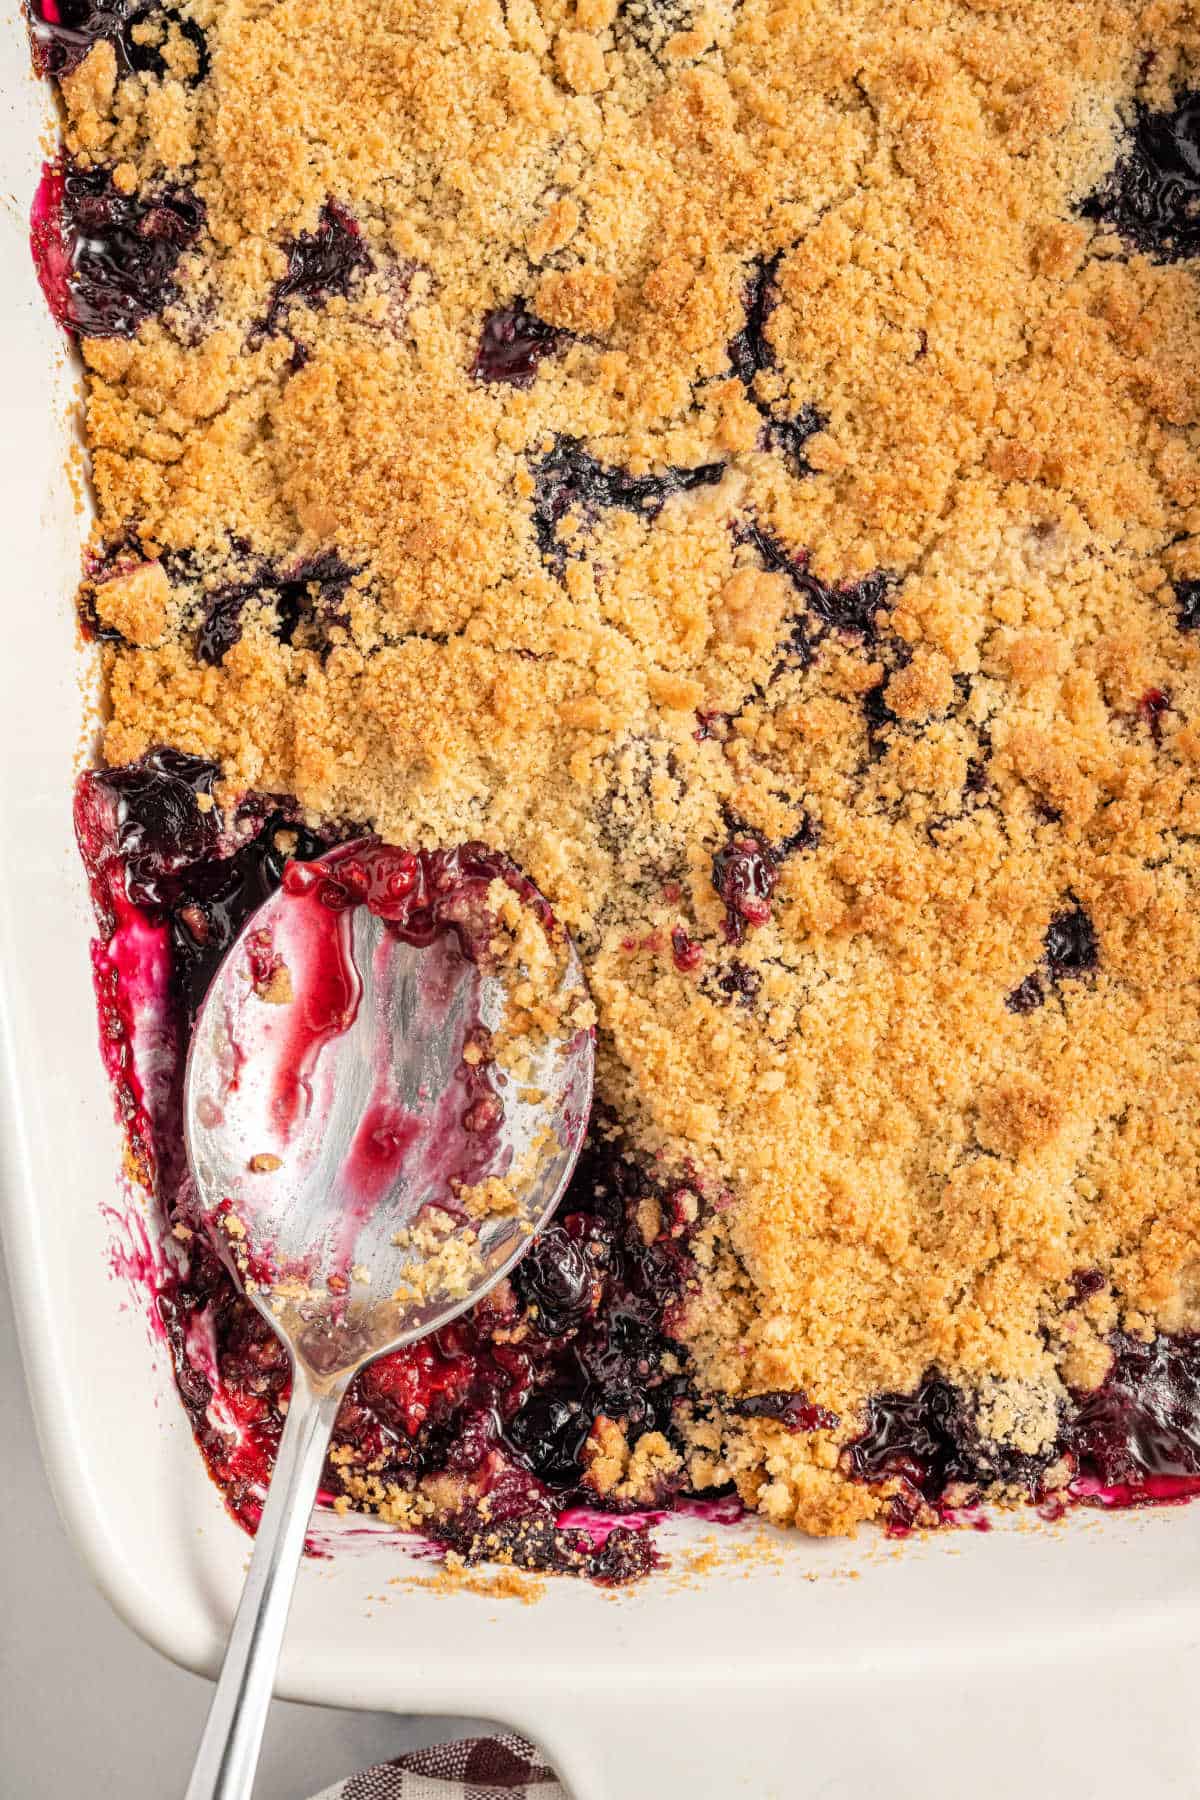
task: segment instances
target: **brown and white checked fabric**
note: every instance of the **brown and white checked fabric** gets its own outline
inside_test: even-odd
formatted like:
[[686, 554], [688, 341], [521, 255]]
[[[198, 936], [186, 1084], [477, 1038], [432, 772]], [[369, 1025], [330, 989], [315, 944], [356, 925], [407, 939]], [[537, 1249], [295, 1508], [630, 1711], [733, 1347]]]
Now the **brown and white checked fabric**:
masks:
[[565, 1790], [532, 1744], [514, 1733], [501, 1733], [491, 1737], [464, 1739], [412, 1752], [362, 1771], [326, 1790], [314, 1800], [569, 1800]]

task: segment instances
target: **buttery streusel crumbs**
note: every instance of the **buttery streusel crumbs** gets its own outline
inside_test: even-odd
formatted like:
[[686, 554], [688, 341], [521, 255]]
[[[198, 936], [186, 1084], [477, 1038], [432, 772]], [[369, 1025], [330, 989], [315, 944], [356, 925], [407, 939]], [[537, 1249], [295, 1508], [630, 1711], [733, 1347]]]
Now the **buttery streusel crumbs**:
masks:
[[[910, 1390], [932, 1366], [975, 1397], [983, 1434], [1030, 1454], [1052, 1443], [1064, 1392], [1104, 1378], [1106, 1333], [1200, 1326], [1199, 854], [1200, 638], [1180, 630], [1176, 587], [1200, 577], [1200, 316], [1193, 265], [1136, 254], [1079, 206], [1114, 166], [1131, 102], [1163, 107], [1195, 77], [1200, 34], [1185, 4], [816, 0], [675, 5], [294, 0], [192, 0], [211, 66], [195, 85], [191, 40], [167, 33], [161, 75], [119, 76], [109, 43], [63, 80], [71, 151], [112, 165], [121, 192], [186, 181], [205, 204], [204, 234], [178, 261], [178, 299], [132, 339], [87, 340], [88, 422], [102, 546], [122, 585], [95, 584], [95, 614], [123, 639], [106, 648], [113, 763], [165, 743], [220, 762], [227, 790], [296, 794], [307, 820], [357, 818], [399, 844], [483, 839], [524, 866], [577, 938], [600, 1017], [599, 1090], [641, 1154], [735, 1195], [691, 1240], [701, 1286], [674, 1322], [702, 1392], [725, 1398], [685, 1445], [695, 1486], [729, 1480], [770, 1518], [841, 1532], [881, 1503], [838, 1469], [870, 1394]], [[548, 326], [519, 381], [481, 379], [487, 321], [511, 308]], [[732, 1410], [739, 1397], [800, 1389], [841, 1422], [806, 1434]], [[295, 272], [334, 227], [355, 242], [354, 268], [322, 289]], [[219, 661], [197, 656], [198, 633], [221, 600], [232, 623]], [[639, 1453], [602, 1435], [600, 1479], [627, 1480]], [[1095, 953], [1062, 956], [1050, 939], [1080, 914]], [[714, 883], [714, 856], [733, 844], [742, 888]], [[1101, 1270], [1103, 1286], [1073, 1305], [1077, 1270]], [[853, 583], [853, 630], [839, 628], [837, 595]], [[338, 567], [336, 598], [303, 572]]]

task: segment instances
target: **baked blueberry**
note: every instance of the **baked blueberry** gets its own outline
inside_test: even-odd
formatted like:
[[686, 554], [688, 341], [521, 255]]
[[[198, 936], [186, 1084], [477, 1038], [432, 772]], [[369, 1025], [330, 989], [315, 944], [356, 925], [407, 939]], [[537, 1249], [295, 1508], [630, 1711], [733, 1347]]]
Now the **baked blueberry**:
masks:
[[269, 604], [275, 611], [275, 633], [281, 642], [291, 645], [301, 624], [319, 636], [333, 623], [341, 621], [340, 607], [355, 571], [334, 551], [325, 551], [284, 573], [262, 562], [254, 574], [224, 583], [205, 595], [203, 619], [196, 639], [196, 652], [200, 661], [217, 666], [241, 637], [246, 606], [255, 603]]
[[778, 406], [763, 398], [756, 379], [761, 373], [777, 368], [777, 358], [767, 335], [767, 322], [778, 300], [776, 279], [783, 252], [755, 261], [745, 288], [745, 323], [728, 345], [729, 362], [764, 420], [764, 446], [778, 450], [798, 476], [813, 473], [803, 449], [809, 438], [826, 427], [827, 419], [814, 404], [806, 403], [793, 415], [781, 414]]
[[522, 300], [490, 312], [484, 319], [471, 371], [477, 379], [489, 383], [502, 383], [521, 388], [531, 386], [541, 361], [561, 344], [566, 334], [542, 320], [530, 311]]
[[295, 303], [314, 308], [324, 305], [331, 296], [349, 297], [356, 284], [374, 267], [359, 226], [347, 210], [332, 197], [325, 202], [314, 231], [298, 234], [284, 245], [288, 261], [287, 271], [273, 290], [264, 327], [269, 335], [281, 329], [289, 307]]
[[561, 569], [566, 552], [558, 537], [559, 524], [571, 512], [584, 523], [606, 508], [618, 508], [652, 519], [672, 495], [719, 482], [726, 471], [723, 463], [704, 464], [693, 468], [670, 468], [663, 473], [633, 476], [621, 467], [602, 463], [572, 437], [559, 437], [550, 451], [533, 464], [534, 489], [533, 516], [535, 537], [544, 558]]
[[177, 265], [183, 253], [197, 243], [205, 222], [205, 205], [190, 191], [177, 185], [127, 193], [116, 187], [111, 170], [101, 165], [85, 167], [67, 156], [46, 170], [33, 210], [31, 237], [40, 283], [54, 317], [70, 331], [84, 337], [132, 337], [145, 320], [165, 310], [177, 296]]
[[1125, 139], [1125, 146], [1112, 172], [1081, 205], [1083, 216], [1111, 226], [1135, 249], [1163, 261], [1194, 257], [1200, 249], [1200, 92], [1184, 91], [1170, 110], [1155, 111], [1137, 103]]

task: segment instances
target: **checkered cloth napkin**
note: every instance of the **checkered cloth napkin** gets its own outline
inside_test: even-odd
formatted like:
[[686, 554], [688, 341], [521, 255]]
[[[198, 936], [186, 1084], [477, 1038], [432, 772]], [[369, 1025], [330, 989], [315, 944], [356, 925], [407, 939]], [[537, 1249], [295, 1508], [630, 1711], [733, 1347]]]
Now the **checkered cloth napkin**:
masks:
[[316, 1800], [569, 1800], [566, 1792], [534, 1746], [516, 1734], [502, 1733], [492, 1737], [465, 1739], [412, 1752], [391, 1761], [368, 1768], [325, 1790]]

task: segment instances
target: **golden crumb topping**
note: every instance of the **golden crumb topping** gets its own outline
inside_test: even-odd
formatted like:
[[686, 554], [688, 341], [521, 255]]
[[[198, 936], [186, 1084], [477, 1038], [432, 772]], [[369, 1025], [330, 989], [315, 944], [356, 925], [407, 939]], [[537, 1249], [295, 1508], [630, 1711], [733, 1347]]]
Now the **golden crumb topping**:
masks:
[[[161, 74], [123, 74], [102, 44], [64, 84], [71, 149], [114, 165], [121, 191], [184, 182], [205, 204], [204, 232], [179, 260], [176, 297], [132, 339], [87, 340], [87, 423], [103, 547], [120, 572], [91, 591], [109, 629], [107, 756], [122, 763], [163, 742], [220, 762], [227, 792], [293, 793], [309, 819], [359, 820], [401, 845], [485, 840], [528, 870], [577, 939], [600, 1022], [599, 1092], [644, 1156], [734, 1197], [702, 1215], [694, 1244], [701, 1286], [677, 1322], [701, 1388], [732, 1403], [688, 1446], [694, 1483], [729, 1480], [773, 1519], [839, 1531], [879, 1505], [837, 1469], [872, 1392], [910, 1388], [933, 1366], [978, 1396], [981, 1429], [1024, 1450], [1046, 1444], [1063, 1384], [1095, 1386], [1108, 1366], [1098, 1329], [1200, 1326], [1200, 634], [1180, 629], [1181, 586], [1200, 577], [1200, 315], [1195, 264], [1143, 254], [1079, 206], [1116, 165], [1132, 103], [1168, 107], [1200, 53], [1193, 11], [1172, 0], [434, 0], [191, 0], [208, 45], [208, 78], [193, 82], [188, 37], [164, 45]], [[675, 1452], [600, 1420], [588, 1454], [596, 1492], [635, 1493]], [[731, 1410], [736, 1397], [801, 1388], [842, 1423], [807, 1434]], [[1107, 1317], [1068, 1309], [1077, 1270], [1104, 1274]]]

